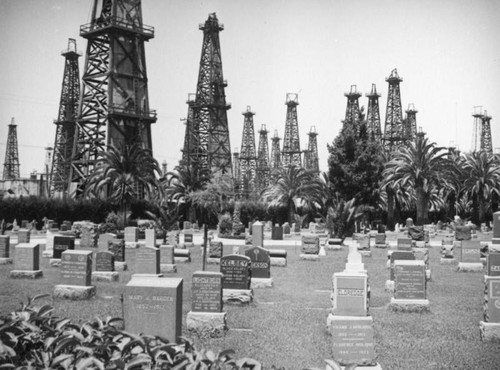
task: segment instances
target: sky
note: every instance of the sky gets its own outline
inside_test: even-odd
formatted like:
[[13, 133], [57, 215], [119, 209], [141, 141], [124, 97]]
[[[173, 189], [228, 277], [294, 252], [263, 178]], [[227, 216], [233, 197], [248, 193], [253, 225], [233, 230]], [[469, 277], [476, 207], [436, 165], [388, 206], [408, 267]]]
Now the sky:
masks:
[[[496, 0], [241, 0], [142, 0], [143, 23], [155, 27], [155, 37], [146, 44], [146, 60], [149, 83], [150, 108], [158, 111], [158, 121], [152, 126], [153, 154], [160, 163], [167, 161], [169, 171], [179, 163], [185, 130], [182, 120], [187, 114], [187, 94], [196, 92], [203, 33], [197, 28], [213, 11], [224, 26], [220, 39], [224, 78], [228, 83], [225, 100], [233, 106], [228, 112], [231, 149], [240, 149], [244, 118], [242, 114], [249, 105], [253, 111], [257, 145], [259, 128], [265, 123], [271, 137], [276, 129], [283, 138], [286, 119], [286, 93], [299, 93], [298, 119], [301, 149], [307, 149], [310, 126], [316, 126], [320, 169], [327, 172], [328, 147], [340, 131], [346, 108], [346, 93], [354, 84], [363, 95], [359, 102], [366, 108], [368, 102], [364, 94], [369, 92], [373, 82], [382, 95], [379, 101], [383, 130], [388, 88], [386, 79], [395, 67], [403, 80], [400, 86], [403, 109], [412, 102], [417, 110], [417, 125], [439, 146], [456, 146], [463, 151], [470, 151], [472, 142], [474, 106], [482, 106], [491, 117], [493, 148], [500, 148], [500, 2]], [[0, 0], [0, 162], [3, 172], [8, 126], [14, 116], [16, 121], [21, 175], [26, 177], [34, 170], [43, 172], [46, 148], [54, 145], [56, 127], [52, 121], [57, 117], [65, 60], [61, 53], [67, 46], [67, 38], [76, 38], [78, 49], [84, 53], [88, 42], [79, 36], [79, 26], [89, 22], [93, 0]], [[83, 74], [85, 57], [80, 57], [80, 75]]]

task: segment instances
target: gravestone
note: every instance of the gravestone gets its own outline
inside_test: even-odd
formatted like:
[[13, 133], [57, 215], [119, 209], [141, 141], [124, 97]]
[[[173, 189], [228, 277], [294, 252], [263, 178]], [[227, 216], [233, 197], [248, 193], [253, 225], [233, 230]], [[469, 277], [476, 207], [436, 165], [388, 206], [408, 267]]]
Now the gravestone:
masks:
[[124, 239], [126, 243], [136, 243], [138, 240], [138, 233], [139, 235], [138, 228], [136, 227], [127, 227], [126, 226], [125, 231]]
[[10, 278], [31, 278], [35, 279], [43, 276], [43, 272], [40, 270], [39, 257], [39, 251], [40, 249], [39, 244], [20, 243], [15, 246], [14, 265], [14, 269], [10, 273]]
[[182, 244], [183, 248], [190, 248], [194, 246], [193, 239], [193, 230], [191, 229], [184, 229], [181, 234], [182, 234], [183, 238], [183, 242]]
[[357, 247], [361, 254], [365, 256], [371, 256], [370, 245], [370, 236], [367, 234], [360, 234], [357, 240], [358, 244], [358, 246]]
[[273, 226], [271, 221], [267, 221], [265, 224], [265, 231], [270, 231], [272, 230], [272, 226]]
[[390, 280], [394, 282], [395, 274], [394, 265], [396, 260], [415, 260], [415, 256], [413, 252], [411, 251], [399, 251], [395, 250], [397, 251], [392, 251], [392, 253], [390, 257]]
[[272, 232], [271, 239], [274, 240], [283, 240], [283, 228], [277, 224], [272, 228]]
[[299, 222], [295, 223], [293, 223], [292, 226], [292, 230], [293, 230], [295, 234], [300, 234], [301, 230], [300, 226], [301, 226]]
[[485, 276], [485, 280], [483, 314], [484, 321], [480, 321], [480, 334], [482, 341], [487, 341], [498, 342], [500, 339], [500, 276]]
[[487, 258], [487, 276], [500, 276], [500, 253], [489, 253], [489, 254]]
[[92, 273], [92, 251], [86, 250], [76, 250], [66, 249], [61, 256], [61, 263], [60, 284], [54, 286], [54, 290], [53, 297], [58, 298], [76, 300], [84, 300], [93, 297], [96, 293], [96, 287], [91, 285]]
[[175, 262], [174, 250], [174, 246], [170, 245], [161, 245], [160, 248], [160, 268], [161, 272], [173, 272], [171, 273], [177, 272], [177, 268]]
[[475, 240], [464, 240], [462, 241], [461, 250], [461, 257], [460, 261], [464, 263], [480, 263], [480, 242]]
[[209, 246], [208, 257], [211, 258], [215, 258], [219, 259], [222, 257], [223, 251], [223, 243], [218, 241], [210, 241]]
[[248, 233], [251, 237], [252, 233], [252, 228], [253, 224], [252, 221], [249, 221], [248, 224]]
[[404, 251], [411, 251], [412, 249], [412, 239], [410, 238], [398, 238], [397, 241], [397, 250]]
[[285, 235], [289, 235], [291, 232], [291, 228], [288, 222], [285, 222], [283, 226], [283, 234]]
[[0, 235], [0, 264], [8, 264], [12, 263], [12, 259], [10, 257], [10, 236], [6, 235]]
[[468, 225], [457, 225], [455, 228], [455, 240], [459, 240], [461, 241], [466, 240], [470, 240], [472, 237], [472, 232], [471, 234], [472, 227]]
[[192, 228], [192, 223], [188, 221], [184, 221], [183, 224], [183, 230], [187, 230]]
[[103, 233], [98, 236], [98, 249], [101, 250], [105, 251], [108, 250], [109, 246], [108, 245], [109, 241], [110, 241], [117, 238], [117, 235], [113, 233]]
[[154, 229], [146, 229], [145, 232], [145, 246], [148, 247], [156, 248], [156, 230]]
[[362, 273], [352, 273], [343, 271], [343, 272], [334, 273], [333, 278], [333, 315], [348, 316], [368, 316], [368, 278], [366, 274]]
[[27, 229], [28, 227], [29, 221], [27, 220], [21, 220], [21, 229]]
[[378, 246], [385, 246], [386, 244], [386, 234], [384, 233], [379, 233], [375, 234], [375, 245]]
[[414, 261], [395, 260], [395, 299], [426, 299], [426, 289], [425, 266], [422, 260]]
[[160, 248], [142, 247], [137, 249], [136, 255], [135, 268], [135, 274], [142, 275], [149, 275], [160, 276]]
[[134, 333], [143, 333], [148, 335], [159, 336], [166, 338], [171, 342], [176, 342], [182, 334], [182, 324], [183, 280], [180, 278], [167, 278], [139, 277], [134, 275], [125, 287], [125, 291], [123, 299], [125, 330]]
[[252, 226], [252, 246], [255, 247], [264, 247], [264, 226], [260, 221], [256, 221]]
[[112, 252], [104, 251], [100, 251], [96, 253], [96, 271], [99, 271], [112, 272], [115, 270], [114, 263], [114, 255]]
[[23, 228], [18, 230], [18, 243], [29, 243], [30, 241], [30, 231], [27, 229]]
[[424, 226], [418, 226], [412, 225], [414, 226], [408, 227], [408, 235], [411, 240], [418, 241], [425, 241], [425, 237]]
[[306, 260], [318, 260], [319, 258], [320, 245], [319, 244], [319, 236], [313, 235], [302, 235], [302, 246], [301, 251], [300, 258]]
[[249, 257], [240, 255], [228, 255], [221, 258], [220, 263], [220, 271], [223, 275], [223, 281], [222, 285], [223, 289], [227, 289], [246, 290], [250, 289], [251, 279], [251, 272], [250, 268], [251, 260]]
[[75, 244], [75, 239], [72, 237], [68, 236], [56, 235], [55, 237], [54, 235], [53, 255], [53, 259], [61, 259], [62, 253], [67, 250], [74, 250]]
[[257, 279], [270, 279], [270, 258], [269, 251], [263, 248], [259, 247], [254, 247], [245, 251], [245, 255], [250, 258], [251, 262], [250, 268], [251, 268], [252, 283]]
[[492, 243], [495, 244], [500, 244], [500, 211], [498, 211], [493, 213], [493, 234]]
[[83, 225], [80, 230], [81, 231], [80, 238], [80, 248], [94, 248], [99, 245], [98, 244], [98, 240], [99, 236], [97, 230], [97, 225], [93, 224], [88, 223], [88, 224]]
[[222, 284], [223, 274], [219, 272], [198, 271], [193, 274], [192, 281], [192, 303], [191, 310], [194, 312], [222, 312]]

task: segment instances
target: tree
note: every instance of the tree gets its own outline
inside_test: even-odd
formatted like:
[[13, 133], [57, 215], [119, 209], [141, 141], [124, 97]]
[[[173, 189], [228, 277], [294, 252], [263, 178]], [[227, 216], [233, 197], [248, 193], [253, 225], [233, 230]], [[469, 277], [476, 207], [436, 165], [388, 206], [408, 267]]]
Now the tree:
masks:
[[109, 146], [107, 151], [100, 152], [98, 165], [90, 176], [85, 186], [84, 192], [84, 196], [108, 198], [112, 203], [119, 205], [125, 227], [128, 212], [132, 201], [140, 198], [149, 195], [153, 189], [159, 188], [160, 184], [155, 175], [160, 174], [161, 170], [157, 161], [153, 158], [150, 150], [144, 149], [138, 144], [125, 145], [122, 151], [111, 145]]
[[428, 139], [423, 135], [418, 135], [414, 142], [410, 143], [409, 146], [402, 147], [394, 153], [393, 159], [386, 164], [384, 171], [385, 182], [392, 182], [394, 187], [400, 186], [403, 188], [413, 188], [415, 192], [415, 196], [417, 215], [416, 224], [421, 225], [428, 222], [428, 214], [431, 195], [434, 190], [445, 186], [449, 186], [450, 178], [446, 176], [453, 167], [453, 162], [448, 159], [448, 153], [447, 148], [437, 147], [435, 143], [430, 143]]
[[500, 195], [500, 169], [499, 164], [493, 155], [486, 152], [475, 152], [470, 154], [465, 154], [462, 161], [462, 167], [463, 183], [462, 194], [472, 200], [473, 208], [473, 221], [479, 224], [486, 221], [486, 216], [487, 212], [491, 211], [491, 202], [493, 194]]
[[277, 181], [264, 190], [262, 197], [268, 204], [268, 209], [273, 208], [286, 207], [288, 215], [288, 220], [291, 224], [294, 220], [294, 216], [301, 207], [307, 208], [311, 210], [317, 210], [324, 203], [326, 196], [326, 189], [325, 185], [316, 174], [295, 166], [290, 166], [279, 171]]

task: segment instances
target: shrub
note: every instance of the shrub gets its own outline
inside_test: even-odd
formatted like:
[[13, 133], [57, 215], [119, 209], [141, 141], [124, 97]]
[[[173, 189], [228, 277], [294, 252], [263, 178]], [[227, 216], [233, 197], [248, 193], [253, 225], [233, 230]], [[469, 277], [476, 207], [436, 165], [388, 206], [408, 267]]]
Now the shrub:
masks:
[[233, 227], [233, 221], [231, 216], [227, 213], [219, 217], [219, 234], [220, 236], [231, 235]]

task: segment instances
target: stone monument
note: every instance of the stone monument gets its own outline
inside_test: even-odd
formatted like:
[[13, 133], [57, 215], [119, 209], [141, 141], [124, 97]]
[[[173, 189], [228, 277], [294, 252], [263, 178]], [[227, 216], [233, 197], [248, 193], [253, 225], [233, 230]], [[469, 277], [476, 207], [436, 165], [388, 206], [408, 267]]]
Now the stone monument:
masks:
[[177, 267], [175, 263], [174, 254], [174, 246], [170, 245], [161, 245], [160, 248], [160, 271], [163, 273], [176, 273], [177, 271]]
[[395, 278], [394, 297], [391, 299], [390, 308], [395, 311], [412, 312], [421, 312], [428, 311], [430, 306], [426, 293], [426, 280], [425, 263], [421, 260], [394, 260], [394, 266]]
[[259, 247], [254, 247], [245, 251], [245, 255], [250, 258], [251, 262], [250, 266], [251, 274], [251, 289], [260, 288], [271, 288], [273, 285], [273, 281], [271, 277], [270, 270], [270, 266], [271, 264], [269, 251], [263, 248]]
[[62, 284], [55, 285], [54, 290], [54, 297], [67, 299], [78, 300], [88, 299], [92, 297], [96, 294], [96, 287], [91, 285], [92, 259], [92, 251], [84, 250], [72, 250], [68, 249], [61, 254], [61, 268], [60, 275]]
[[221, 258], [220, 263], [220, 271], [223, 275], [222, 287], [223, 289], [223, 299], [224, 303], [243, 304], [247, 304], [251, 302], [253, 298], [253, 292], [251, 288], [251, 273], [250, 266], [251, 260], [249, 257], [240, 255], [228, 255]]
[[14, 270], [10, 270], [10, 278], [22, 278], [35, 279], [43, 277], [43, 272], [44, 271], [40, 270], [39, 257], [40, 249], [39, 244], [22, 243], [15, 246], [14, 266]]

